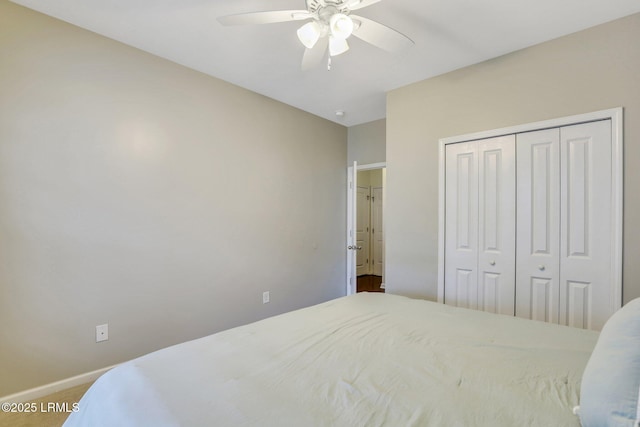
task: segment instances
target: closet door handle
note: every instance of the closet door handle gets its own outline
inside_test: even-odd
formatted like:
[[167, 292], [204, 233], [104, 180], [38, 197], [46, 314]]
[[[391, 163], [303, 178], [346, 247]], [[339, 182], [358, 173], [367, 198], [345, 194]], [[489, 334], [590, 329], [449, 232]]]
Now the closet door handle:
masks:
[[488, 263], [492, 266], [495, 266], [496, 265], [496, 261], [493, 260]]
[[539, 265], [538, 268], [540, 271], [544, 271], [545, 270], [545, 266], [543, 265]]

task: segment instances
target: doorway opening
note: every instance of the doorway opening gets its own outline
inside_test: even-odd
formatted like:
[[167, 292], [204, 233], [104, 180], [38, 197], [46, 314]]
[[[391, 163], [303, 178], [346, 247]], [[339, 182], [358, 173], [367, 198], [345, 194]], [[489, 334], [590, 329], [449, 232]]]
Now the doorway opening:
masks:
[[383, 168], [378, 169], [358, 170], [357, 182], [356, 213], [357, 218], [356, 227], [356, 244], [363, 249], [357, 251], [356, 260], [356, 292], [384, 292], [384, 285], [382, 280], [384, 267], [384, 237], [382, 221], [383, 217]]
[[347, 254], [348, 271], [347, 284], [347, 294], [359, 292], [385, 292], [384, 274], [385, 270], [384, 209], [386, 166], [383, 162], [378, 164], [360, 165], [355, 164], [349, 170], [350, 179], [349, 186], [350, 203], [348, 205], [348, 227], [349, 231], [348, 240], [349, 244]]

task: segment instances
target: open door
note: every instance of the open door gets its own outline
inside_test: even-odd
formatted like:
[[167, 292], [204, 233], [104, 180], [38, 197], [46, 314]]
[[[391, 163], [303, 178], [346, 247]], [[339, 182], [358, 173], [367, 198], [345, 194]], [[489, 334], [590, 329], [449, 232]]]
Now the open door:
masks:
[[357, 279], [356, 274], [357, 249], [356, 232], [356, 220], [357, 176], [357, 162], [353, 161], [353, 166], [348, 167], [348, 183], [347, 220], [347, 260], [346, 295], [356, 294]]

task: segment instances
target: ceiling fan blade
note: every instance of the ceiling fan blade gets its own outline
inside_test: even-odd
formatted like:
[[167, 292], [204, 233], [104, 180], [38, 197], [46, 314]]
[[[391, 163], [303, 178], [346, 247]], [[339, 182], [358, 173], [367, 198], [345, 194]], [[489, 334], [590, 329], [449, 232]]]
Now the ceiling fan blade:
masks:
[[256, 24], [262, 24], [275, 23], [308, 19], [313, 16], [306, 10], [280, 10], [278, 11], [274, 11], [254, 12], [237, 14], [218, 17], [217, 19], [221, 24], [226, 26], [231, 25]]
[[303, 58], [301, 68], [304, 71], [308, 70], [317, 66], [323, 59], [327, 50], [328, 44], [328, 37], [321, 37], [312, 49], [306, 49]]
[[350, 10], [358, 10], [376, 3], [380, 2], [382, 0], [355, 0], [347, 2], [347, 5]]
[[414, 45], [414, 42], [407, 36], [387, 26], [363, 17], [354, 15], [350, 15], [354, 22], [356, 28], [353, 31], [353, 35], [361, 39], [366, 42], [389, 52], [397, 52]]

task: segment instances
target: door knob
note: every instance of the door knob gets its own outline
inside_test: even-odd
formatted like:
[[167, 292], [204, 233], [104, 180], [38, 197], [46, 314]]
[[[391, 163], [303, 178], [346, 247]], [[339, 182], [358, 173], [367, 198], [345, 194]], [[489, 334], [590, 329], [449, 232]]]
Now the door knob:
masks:
[[346, 248], [349, 250], [353, 250], [354, 248], [354, 246], [350, 245]]
[[362, 249], [362, 246], [359, 246], [355, 247], [355, 249], [360, 250]]
[[492, 266], [495, 266], [496, 262], [493, 260], [488, 263]]
[[545, 270], [545, 266], [543, 265], [539, 265], [538, 268], [540, 271], [544, 271]]

